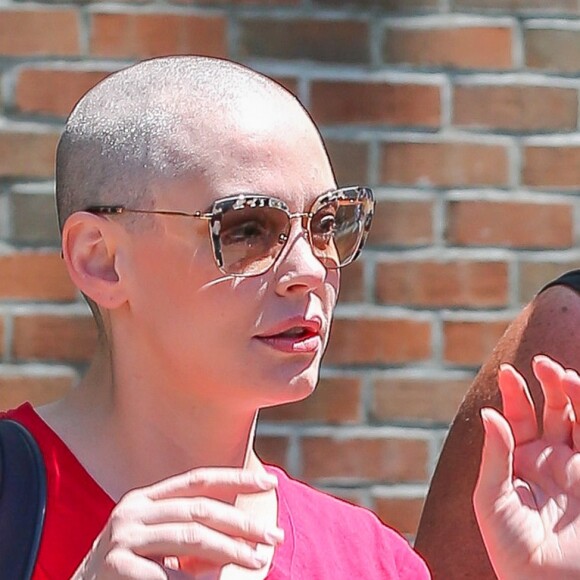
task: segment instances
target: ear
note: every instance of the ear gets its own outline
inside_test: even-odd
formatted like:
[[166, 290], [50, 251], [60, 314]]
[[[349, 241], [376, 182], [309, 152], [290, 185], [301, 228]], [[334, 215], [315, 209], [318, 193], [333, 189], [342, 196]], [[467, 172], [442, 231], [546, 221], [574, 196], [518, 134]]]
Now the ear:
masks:
[[106, 309], [115, 309], [122, 305], [126, 300], [123, 284], [117, 268], [119, 245], [121, 231], [111, 221], [104, 217], [86, 212], [75, 212], [67, 220], [63, 228], [62, 241], [62, 252], [70, 277], [77, 288], [94, 301], [98, 305]]

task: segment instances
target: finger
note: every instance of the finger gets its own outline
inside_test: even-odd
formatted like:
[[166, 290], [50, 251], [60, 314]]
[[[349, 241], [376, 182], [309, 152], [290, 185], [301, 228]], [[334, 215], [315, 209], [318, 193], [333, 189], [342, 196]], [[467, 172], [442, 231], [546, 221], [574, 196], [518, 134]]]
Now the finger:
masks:
[[169, 556], [174, 558], [191, 557], [215, 564], [220, 566], [231, 563], [250, 569], [259, 569], [267, 563], [264, 557], [256, 547], [248, 544], [244, 540], [231, 537], [195, 522], [186, 524], [159, 524], [145, 527], [142, 532], [131, 547], [135, 553], [145, 557], [153, 555]]
[[572, 424], [572, 442], [574, 450], [579, 451], [580, 449], [580, 378], [577, 372], [572, 369], [566, 369], [563, 381], [563, 388], [571, 403], [572, 407], [572, 412], [571, 416]]
[[149, 559], [141, 557], [128, 550], [122, 549], [117, 549], [108, 554], [106, 563], [109, 574], [104, 574], [102, 569], [98, 572], [92, 571], [84, 577], [91, 578], [96, 577], [99, 573], [108, 577], [111, 573], [120, 580], [125, 579], [129, 580], [136, 578], [144, 580], [168, 580], [168, 575], [159, 564]]
[[254, 473], [247, 470], [235, 468], [198, 468], [167, 479], [145, 489], [146, 496], [153, 499], [176, 497], [214, 496], [225, 492], [248, 493], [271, 490], [277, 486], [277, 480], [275, 476], [267, 473]]
[[533, 372], [539, 382], [544, 395], [543, 428], [544, 437], [550, 444], [569, 444], [571, 440], [572, 423], [571, 418], [572, 407], [569, 398], [564, 389], [564, 381], [566, 372], [562, 366], [545, 355], [537, 355], [532, 362]]
[[497, 410], [489, 408], [482, 408], [481, 415], [484, 431], [484, 439], [479, 474], [474, 493], [474, 508], [479, 521], [493, 511], [497, 499], [509, 493], [513, 488], [513, 457], [515, 445], [514, 438], [507, 421]]
[[535, 412], [532, 400], [526, 383], [524, 379], [514, 367], [508, 364], [504, 364], [500, 366], [498, 374], [498, 385], [501, 393], [503, 406], [503, 414], [511, 429], [516, 444], [522, 444], [537, 438], [537, 425]]
[[211, 499], [201, 497], [192, 499], [175, 499], [159, 500], [154, 502], [147, 514], [142, 519], [143, 523], [149, 525], [164, 523], [181, 523], [198, 522], [219, 532], [251, 542], [276, 545], [282, 542], [284, 537], [283, 530], [275, 526], [264, 524], [247, 515], [238, 508], [226, 503]]

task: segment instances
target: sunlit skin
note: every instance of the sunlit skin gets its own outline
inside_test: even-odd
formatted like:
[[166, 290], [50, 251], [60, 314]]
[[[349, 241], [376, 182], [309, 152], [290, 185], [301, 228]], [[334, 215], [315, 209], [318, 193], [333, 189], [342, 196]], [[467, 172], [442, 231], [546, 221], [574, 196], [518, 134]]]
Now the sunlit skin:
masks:
[[[206, 222], [182, 217], [146, 216], [142, 228], [125, 228], [124, 217], [96, 216], [80, 212], [70, 218], [64, 232], [65, 255], [76, 284], [99, 304], [115, 306], [106, 312], [114, 354], [109, 373], [107, 355], [102, 349], [80, 387], [63, 401], [42, 411], [104, 489], [117, 499], [127, 490], [197, 466], [242, 465], [252, 421], [258, 407], [300, 399], [310, 394], [315, 387], [339, 287], [338, 270], [327, 270], [313, 254], [299, 220], [293, 220], [290, 238], [280, 258], [266, 274], [246, 279], [223, 276], [214, 263]], [[320, 194], [336, 186], [326, 153], [307, 119], [293, 111], [282, 117], [277, 109], [261, 107], [259, 115], [249, 106], [247, 116], [241, 115], [234, 132], [230, 122], [207, 137], [207, 151], [220, 151], [215, 163], [210, 163], [204, 174], [153, 184], [157, 208], [186, 211], [205, 210], [215, 199], [242, 192], [257, 192], [275, 196], [286, 202], [292, 211], [306, 211]], [[256, 338], [293, 318], [317, 319], [321, 321], [320, 346], [314, 353], [282, 353]], [[77, 261], [101, 268], [96, 282]], [[82, 430], [67, 417], [82, 417]], [[99, 433], [99, 449], [93, 449], [94, 433]]]

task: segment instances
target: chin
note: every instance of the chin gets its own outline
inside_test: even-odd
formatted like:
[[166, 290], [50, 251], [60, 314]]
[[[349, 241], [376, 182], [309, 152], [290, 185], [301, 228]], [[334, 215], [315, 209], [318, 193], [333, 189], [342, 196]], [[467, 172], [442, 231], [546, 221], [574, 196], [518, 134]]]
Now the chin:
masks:
[[299, 401], [306, 398], [312, 394], [315, 389], [318, 382], [318, 368], [315, 372], [307, 373], [305, 372], [291, 378], [284, 380], [279, 377], [270, 383], [267, 389], [266, 399], [261, 406], [266, 407], [276, 406]]

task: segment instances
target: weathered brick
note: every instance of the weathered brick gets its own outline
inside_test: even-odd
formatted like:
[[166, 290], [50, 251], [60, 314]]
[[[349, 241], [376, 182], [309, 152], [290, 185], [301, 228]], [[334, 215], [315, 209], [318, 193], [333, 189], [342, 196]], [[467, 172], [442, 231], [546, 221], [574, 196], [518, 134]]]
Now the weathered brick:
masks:
[[472, 201], [455, 201], [449, 204], [447, 240], [450, 244], [464, 246], [497, 246], [523, 248], [564, 248], [571, 247], [574, 241], [573, 232], [573, 210], [570, 204], [541, 204], [510, 202]]
[[64, 263], [57, 252], [35, 251], [25, 251], [0, 256], [0, 299], [7, 300], [33, 300], [56, 301], [70, 301], [76, 298], [77, 292], [68, 275]]
[[472, 143], [401, 143], [385, 143], [382, 148], [382, 164], [381, 179], [383, 183], [395, 185], [423, 185], [445, 187], [488, 185], [505, 186], [508, 182], [508, 153], [506, 147], [499, 145], [488, 145]]
[[372, 406], [371, 415], [375, 420], [389, 422], [394, 421], [398, 422], [449, 423], [454, 417], [461, 401], [472, 381], [468, 380], [421, 378], [386, 378], [376, 380], [373, 385]]
[[384, 124], [398, 126], [422, 126], [434, 128], [439, 126], [441, 114], [440, 105], [441, 98], [439, 87], [432, 85], [351, 82], [345, 81], [318, 81], [311, 86], [311, 112], [317, 124]]
[[325, 140], [326, 148], [330, 158], [337, 182], [340, 186], [344, 186], [360, 184], [366, 184], [368, 179], [368, 144], [333, 140]]
[[426, 441], [410, 439], [392, 439], [383, 437], [369, 438], [334, 439], [329, 437], [305, 437], [302, 441], [303, 465], [303, 476], [309, 480], [329, 480], [341, 478], [367, 479], [374, 481], [424, 481], [426, 477], [426, 463], [428, 451]]
[[55, 246], [59, 245], [59, 235], [54, 198], [52, 195], [20, 193], [13, 192], [10, 199], [12, 222], [12, 240], [21, 243], [41, 243]]
[[525, 42], [525, 56], [526, 66], [530, 68], [563, 72], [577, 73], [580, 59], [580, 31], [576, 30], [542, 29], [527, 29], [524, 36]]
[[287, 461], [288, 441], [287, 437], [265, 435], [259, 434], [256, 439], [255, 451], [264, 463], [276, 465], [281, 467], [284, 469], [288, 469]]
[[4, 410], [14, 408], [27, 401], [35, 405], [43, 405], [61, 398], [72, 388], [74, 381], [73, 375], [51, 376], [24, 376], [20, 375], [10, 376], [0, 375], [0, 410]]
[[453, 123], [458, 126], [483, 129], [490, 129], [502, 131], [548, 131], [575, 130], [578, 119], [578, 91], [571, 89], [548, 87], [518, 86], [492, 86], [460, 85], [455, 87], [453, 97]]
[[402, 28], [392, 27], [384, 30], [383, 58], [386, 63], [401, 64], [409, 64], [424, 67], [439, 67], [463, 69], [499, 70], [512, 68], [512, 33], [509, 27], [487, 27], [474, 26], [470, 27]]
[[519, 300], [520, 304], [525, 304], [532, 300], [544, 285], [568, 271], [580, 268], [580, 260], [562, 263], [560, 262], [524, 262], [520, 264], [519, 271]]
[[34, 10], [0, 10], [0, 54], [7, 56], [73, 56], [78, 55], [80, 50], [79, 39], [79, 18], [76, 10], [70, 9], [36, 9]]
[[365, 8], [377, 8], [386, 13], [395, 12], [408, 12], [417, 10], [428, 11], [435, 11], [438, 6], [438, 0], [313, 0], [314, 4], [319, 6], [330, 7], [344, 8], [345, 5], [355, 7], [358, 9]]
[[509, 321], [488, 321], [484, 322], [464, 321], [444, 321], [444, 361], [454, 364], [472, 366], [479, 366], [488, 358], [496, 344], [507, 328]]
[[380, 263], [377, 268], [376, 283], [376, 297], [379, 302], [393, 304], [402, 304], [429, 308], [453, 307], [474, 308], [507, 306], [508, 296], [508, 270], [506, 262], [479, 262], [461, 260], [448, 262], [434, 261], [416, 261]]
[[383, 522], [397, 530], [400, 533], [412, 535], [416, 533], [424, 502], [424, 498], [410, 497], [375, 497], [373, 501], [373, 510]]
[[88, 361], [93, 354], [96, 346], [97, 333], [95, 324], [90, 316], [43, 315], [19, 315], [14, 317], [13, 356], [18, 360], [62, 360], [80, 362]]
[[524, 148], [522, 178], [524, 184], [533, 187], [567, 189], [577, 190], [580, 180], [580, 147], [576, 146], [563, 147], [549, 146], [529, 146]]
[[313, 394], [302, 401], [281, 406], [264, 409], [260, 412], [260, 421], [287, 421], [337, 423], [356, 423], [360, 421], [361, 415], [361, 381], [357, 378], [340, 377], [342, 378], [322, 378]]
[[364, 282], [363, 263], [361, 259], [353, 263], [341, 270], [341, 278], [339, 299], [341, 303], [354, 302], [360, 302], [364, 300]]
[[330, 341], [324, 360], [328, 364], [390, 364], [425, 360], [431, 356], [431, 328], [428, 322], [403, 319], [378, 319], [374, 318], [360, 319], [347, 319], [337, 318], [333, 323]]
[[486, 10], [500, 11], [506, 13], [525, 13], [530, 12], [550, 15], [553, 14], [563, 14], [567, 13], [573, 15], [578, 15], [578, 5], [577, 0], [550, 0], [550, 3], [545, 0], [452, 0], [452, 4], [453, 8], [461, 10], [471, 10], [475, 11]]
[[15, 96], [16, 106], [21, 112], [34, 114], [51, 115], [59, 117], [67, 117], [76, 103], [86, 92], [110, 73], [103, 71], [60, 70], [29, 68], [21, 71], [17, 80]]
[[294, 94], [294, 95], [298, 95], [298, 80], [296, 77], [284, 76], [270, 76], [273, 80], [280, 84], [290, 92]]
[[226, 24], [223, 16], [201, 16], [153, 13], [132, 14], [114, 13], [97, 13], [92, 15], [90, 51], [93, 55], [105, 57], [143, 58], [174, 54], [201, 54], [222, 57], [226, 55]]
[[0, 177], [25, 177], [48, 178], [53, 177], [56, 146], [59, 135], [55, 133], [41, 133], [0, 131]]
[[242, 57], [257, 57], [283, 59], [306, 59], [327, 62], [362, 63], [369, 61], [369, 44], [367, 23], [345, 20], [335, 21], [313, 20], [277, 20], [260, 18], [251, 20], [241, 20], [240, 25], [240, 41], [239, 52]]
[[378, 201], [369, 238], [367, 243], [371, 246], [394, 246], [398, 247], [415, 246], [426, 246], [433, 242], [433, 203], [429, 201], [399, 201], [389, 200], [387, 201]]

